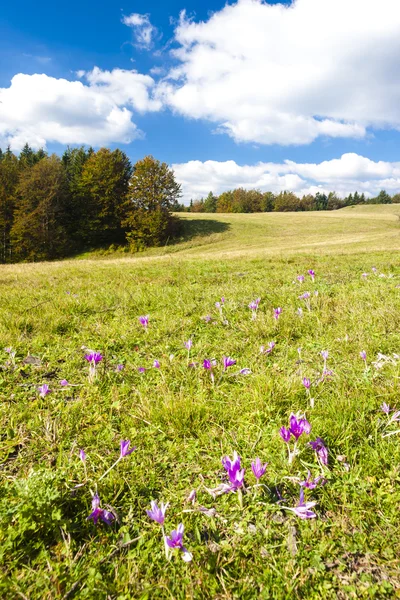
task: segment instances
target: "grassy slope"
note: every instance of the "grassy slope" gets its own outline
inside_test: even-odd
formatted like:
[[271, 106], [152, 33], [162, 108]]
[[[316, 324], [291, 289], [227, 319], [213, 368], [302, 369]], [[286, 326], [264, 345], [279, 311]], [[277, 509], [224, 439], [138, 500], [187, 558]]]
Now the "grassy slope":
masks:
[[[15, 368], [1, 355], [2, 484], [0, 494], [1, 598], [28, 597], [32, 599], [75, 598], [367, 598], [400, 597], [398, 512], [400, 475], [398, 434], [382, 438], [383, 416], [379, 408], [383, 401], [398, 408], [398, 364], [366, 371], [358, 353], [365, 348], [370, 366], [379, 351], [387, 355], [400, 351], [400, 301], [399, 223], [396, 206], [354, 208], [331, 213], [248, 215], [184, 215], [189, 222], [182, 244], [154, 250], [137, 257], [0, 267], [0, 348], [11, 345], [16, 351]], [[302, 453], [289, 468], [285, 446], [277, 433], [292, 411], [305, 411], [312, 425], [311, 439], [321, 435], [329, 446], [330, 462], [326, 485], [307, 492], [317, 502], [317, 520], [301, 521], [277, 506], [277, 488], [291, 507], [298, 499], [297, 477], [304, 478], [309, 468], [315, 476], [320, 469], [313, 453], [301, 441]], [[197, 505], [218, 510], [214, 518], [199, 512], [185, 512], [184, 497], [204, 480], [208, 488], [221, 482], [221, 456], [237, 449], [245, 463], [247, 486], [254, 484], [249, 461], [257, 456], [270, 463], [265, 481], [270, 489], [250, 488], [240, 510], [235, 493], [215, 499], [199, 489]], [[158, 526], [147, 519], [145, 511], [152, 499], [168, 501], [167, 530], [184, 521], [187, 545], [195, 556], [188, 566], [177, 556], [166, 564]], [[192, 360], [229, 355], [253, 372], [249, 377], [226, 377], [214, 388], [203, 369], [188, 369], [183, 340], [193, 338]], [[96, 481], [101, 500], [117, 509], [121, 522], [109, 528], [86, 521]], [[96, 384], [88, 384], [82, 344], [105, 354]], [[130, 438], [139, 448], [99, 483], [100, 474], [116, 459], [121, 438]], [[317, 291], [302, 319], [296, 313], [301, 291]], [[328, 367], [335, 372], [332, 380], [317, 384], [323, 366], [320, 350], [329, 350]], [[316, 283], [294, 284], [295, 277], [312, 267], [317, 273]], [[87, 451], [88, 484], [72, 489], [86, 478], [77, 454], [80, 447]], [[311, 409], [300, 377], [311, 377], [315, 407]], [[257, 321], [251, 321], [247, 304], [256, 297], [262, 297]], [[259, 354], [260, 344], [275, 340], [277, 349], [268, 357]], [[220, 320], [214, 304], [222, 296], [226, 296], [225, 324]], [[53, 393], [39, 399], [36, 386], [46, 381]], [[150, 313], [150, 330], [143, 331], [136, 317]], [[120, 542], [141, 538], [114, 556], [109, 556]], [[41, 357], [40, 365], [23, 365], [26, 355]], [[282, 316], [275, 322], [271, 309], [283, 306]], [[58, 383], [64, 377], [76, 386], [62, 389]], [[211, 313], [215, 319], [209, 324], [200, 317]], [[151, 368], [154, 358], [161, 362], [161, 370]], [[116, 364], [125, 363], [125, 370], [117, 375]], [[374, 266], [387, 277], [371, 273]], [[139, 375], [139, 365], [149, 370]], [[298, 363], [300, 345], [303, 363]]]

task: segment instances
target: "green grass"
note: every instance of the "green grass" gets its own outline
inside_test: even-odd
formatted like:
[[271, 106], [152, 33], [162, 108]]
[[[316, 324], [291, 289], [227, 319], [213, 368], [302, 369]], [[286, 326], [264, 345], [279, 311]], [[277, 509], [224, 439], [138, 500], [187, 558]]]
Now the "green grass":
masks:
[[[0, 267], [0, 349], [11, 346], [16, 352], [14, 365], [5, 351], [0, 350], [1, 432], [0, 543], [1, 565], [0, 598], [11, 598], [177, 599], [386, 598], [400, 597], [399, 552], [400, 455], [399, 434], [383, 437], [384, 433], [397, 430], [396, 423], [385, 429], [387, 419], [380, 409], [382, 402], [399, 409], [400, 362], [394, 361], [377, 370], [373, 364], [378, 354], [400, 353], [400, 237], [399, 206], [350, 208], [332, 213], [249, 215], [187, 215], [182, 242], [134, 256], [95, 256], [62, 262]], [[329, 448], [329, 468], [324, 473], [326, 484], [307, 491], [307, 498], [316, 500], [317, 519], [303, 521], [277, 504], [279, 490], [287, 507], [298, 502], [298, 478], [304, 479], [309, 468], [315, 476], [322, 470], [306, 441], [321, 436]], [[184, 522], [186, 547], [193, 553], [193, 561], [186, 565], [178, 554], [166, 562], [159, 526], [145, 516], [151, 500], [170, 502], [166, 522], [167, 532]], [[235, 492], [213, 499], [204, 488], [215, 488], [223, 479], [221, 457], [237, 449], [247, 470], [242, 509]], [[292, 411], [305, 413], [313, 428], [310, 436], [300, 440], [301, 454], [288, 466], [286, 447], [278, 432]], [[87, 521], [96, 484], [103, 504], [112, 506], [119, 518], [111, 527]], [[238, 361], [214, 387], [201, 365], [203, 358], [221, 359], [225, 353]], [[95, 383], [89, 383], [83, 346], [104, 353]], [[255, 488], [249, 462], [257, 456], [269, 463], [265, 480], [267, 488]], [[138, 448], [99, 482], [101, 475], [118, 458], [120, 439], [130, 439]], [[334, 372], [333, 379], [318, 383], [323, 366], [320, 350], [329, 350], [328, 368]], [[201, 363], [195, 370], [188, 367], [183, 341], [193, 338], [192, 360]], [[301, 377], [311, 377], [315, 408], [311, 408]], [[295, 277], [311, 268], [318, 273], [314, 285], [308, 276], [301, 287]], [[261, 296], [257, 319], [252, 322], [248, 302]], [[277, 345], [269, 357], [259, 353], [259, 346], [273, 340]], [[305, 290], [313, 293], [310, 313], [298, 296]], [[36, 387], [47, 382], [53, 392], [40, 399]], [[223, 321], [214, 305], [223, 295], [226, 299]], [[183, 502], [192, 489], [199, 489], [195, 506]], [[148, 332], [139, 325], [138, 315], [150, 314]], [[87, 478], [78, 454], [80, 447], [87, 452]], [[251, 368], [250, 376], [232, 376], [240, 368]], [[273, 307], [284, 308], [279, 321], [273, 319]], [[213, 517], [199, 510], [200, 506], [217, 510]], [[367, 371], [358, 353], [367, 350]], [[26, 356], [38, 357], [37, 364], [25, 364]], [[58, 382], [65, 377], [72, 385], [63, 389]], [[155, 358], [162, 364], [159, 370], [151, 368]], [[120, 374], [114, 370], [119, 362], [126, 366]], [[201, 317], [212, 314], [209, 324]]]

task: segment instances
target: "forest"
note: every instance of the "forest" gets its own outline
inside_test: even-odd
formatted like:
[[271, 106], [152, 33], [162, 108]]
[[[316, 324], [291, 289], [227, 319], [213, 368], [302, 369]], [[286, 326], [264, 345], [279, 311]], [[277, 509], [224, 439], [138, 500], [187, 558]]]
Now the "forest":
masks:
[[237, 189], [226, 191], [217, 196], [210, 192], [205, 199], [191, 200], [188, 207], [179, 202], [182, 195], [181, 186], [176, 180], [172, 169], [152, 156], [147, 156], [133, 165], [127, 155], [119, 149], [67, 148], [61, 157], [54, 154], [49, 156], [42, 148], [35, 152], [27, 143], [18, 156], [8, 148], [0, 153], [0, 262], [5, 263], [53, 260], [98, 248], [124, 247], [132, 252], [166, 243], [180, 232], [180, 221], [174, 213], [184, 212], [233, 213], [249, 213], [253, 212], [335, 210], [345, 206], [368, 203], [384, 204], [400, 202], [400, 193], [392, 197], [383, 189], [376, 198], [368, 198], [357, 192], [341, 199], [335, 192], [310, 194], [300, 198], [290, 191], [283, 191], [277, 194], [268, 191]]

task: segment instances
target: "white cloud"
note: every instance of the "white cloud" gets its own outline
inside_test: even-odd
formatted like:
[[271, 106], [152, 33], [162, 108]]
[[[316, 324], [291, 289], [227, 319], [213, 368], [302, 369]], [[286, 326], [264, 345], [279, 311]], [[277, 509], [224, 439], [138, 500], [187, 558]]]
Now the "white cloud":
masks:
[[204, 22], [188, 21], [184, 12], [174, 34], [179, 47], [172, 52], [178, 64], [159, 88], [159, 94], [172, 109], [182, 115], [215, 123], [219, 132], [224, 132], [237, 141], [271, 144], [309, 144], [319, 136], [361, 138], [367, 135], [368, 128], [400, 128], [400, 86], [398, 82], [398, 57], [400, 53], [400, 12], [398, 0], [295, 0], [290, 6], [278, 4], [271, 5], [257, 0], [239, 0], [235, 5], [227, 5]]
[[18, 150], [27, 142], [36, 148], [46, 145], [46, 142], [57, 142], [63, 144], [90, 144], [96, 146], [109, 144], [113, 142], [128, 143], [142, 134], [132, 120], [133, 112], [141, 113], [161, 110], [161, 102], [152, 98], [154, 80], [149, 76], [133, 71], [118, 69], [111, 71], [103, 71], [96, 67], [91, 72], [79, 72], [79, 78], [85, 77], [87, 82], [58, 79], [42, 74], [28, 75], [20, 73], [14, 76], [9, 88], [0, 88], [0, 138], [3, 145], [10, 143], [13, 149]]
[[365, 193], [367, 197], [375, 196], [382, 188], [393, 194], [400, 191], [400, 162], [376, 162], [353, 153], [347, 153], [339, 158], [317, 164], [297, 163], [288, 160], [283, 163], [261, 163], [241, 166], [232, 160], [223, 162], [213, 161], [193, 161], [173, 165], [177, 181], [182, 184], [183, 198], [186, 203], [190, 200], [206, 196], [210, 190], [217, 194], [238, 187], [278, 193], [285, 190], [292, 191], [300, 196], [309, 193], [336, 191], [342, 197], [357, 191]]
[[151, 24], [148, 14], [144, 14], [132, 13], [131, 15], [122, 17], [122, 22], [126, 25], [132, 28], [135, 44], [138, 48], [149, 50], [152, 46], [153, 40], [157, 33], [157, 29]]

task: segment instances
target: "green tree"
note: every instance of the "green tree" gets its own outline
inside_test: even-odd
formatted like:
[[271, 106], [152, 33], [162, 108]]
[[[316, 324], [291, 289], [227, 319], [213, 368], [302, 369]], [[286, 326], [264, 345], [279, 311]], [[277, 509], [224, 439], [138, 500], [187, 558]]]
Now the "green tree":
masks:
[[67, 211], [68, 189], [64, 169], [60, 160], [56, 155], [41, 160], [31, 168], [22, 170], [16, 192], [18, 202], [15, 212], [14, 222], [11, 232], [11, 239], [15, 258], [19, 260], [46, 260], [64, 256], [68, 250], [68, 239], [64, 224]]
[[270, 212], [274, 210], [275, 202], [275, 195], [271, 192], [264, 192], [262, 195], [261, 208], [262, 212]]
[[32, 167], [45, 157], [47, 157], [47, 153], [41, 148], [36, 152], [30, 147], [27, 142], [20, 153], [19, 158], [19, 163], [21, 168], [23, 169]]
[[17, 157], [10, 151], [3, 153], [0, 162], [0, 262], [11, 262], [12, 258], [12, 251], [10, 234], [14, 219], [14, 215], [16, 194], [16, 189], [19, 178], [19, 166]]
[[374, 198], [371, 199], [367, 202], [370, 204], [391, 204], [392, 200], [390, 196], [385, 190], [381, 190], [379, 194]]
[[204, 211], [208, 213], [215, 213], [217, 208], [217, 197], [210, 191], [207, 197], [204, 202]]
[[328, 200], [328, 199], [327, 195], [323, 193], [317, 192], [315, 196], [315, 210], [327, 210]]
[[[125, 234], [121, 223], [124, 218], [124, 206], [128, 197], [129, 183], [132, 172], [132, 166], [126, 154], [118, 149], [112, 151], [106, 148], [102, 148], [97, 152], [92, 154], [84, 161], [78, 185], [78, 196], [83, 203], [80, 216], [80, 230], [79, 234], [84, 244], [91, 246], [99, 246], [107, 244], [120, 243], [125, 242]], [[82, 155], [78, 162], [83, 160]], [[79, 165], [77, 169], [79, 173]]]
[[124, 217], [122, 223], [126, 231], [126, 237], [132, 250], [137, 250], [150, 245], [156, 246], [162, 244], [170, 237], [176, 234], [179, 221], [172, 215], [171, 210], [175, 203], [181, 196], [181, 185], [177, 183], [173, 172], [166, 163], [162, 163], [151, 156], [147, 156], [135, 164], [130, 182], [128, 198], [124, 206]]
[[275, 203], [274, 211], [281, 211], [285, 212], [294, 211], [299, 211], [301, 208], [300, 200], [293, 192], [283, 191], [276, 196]]

